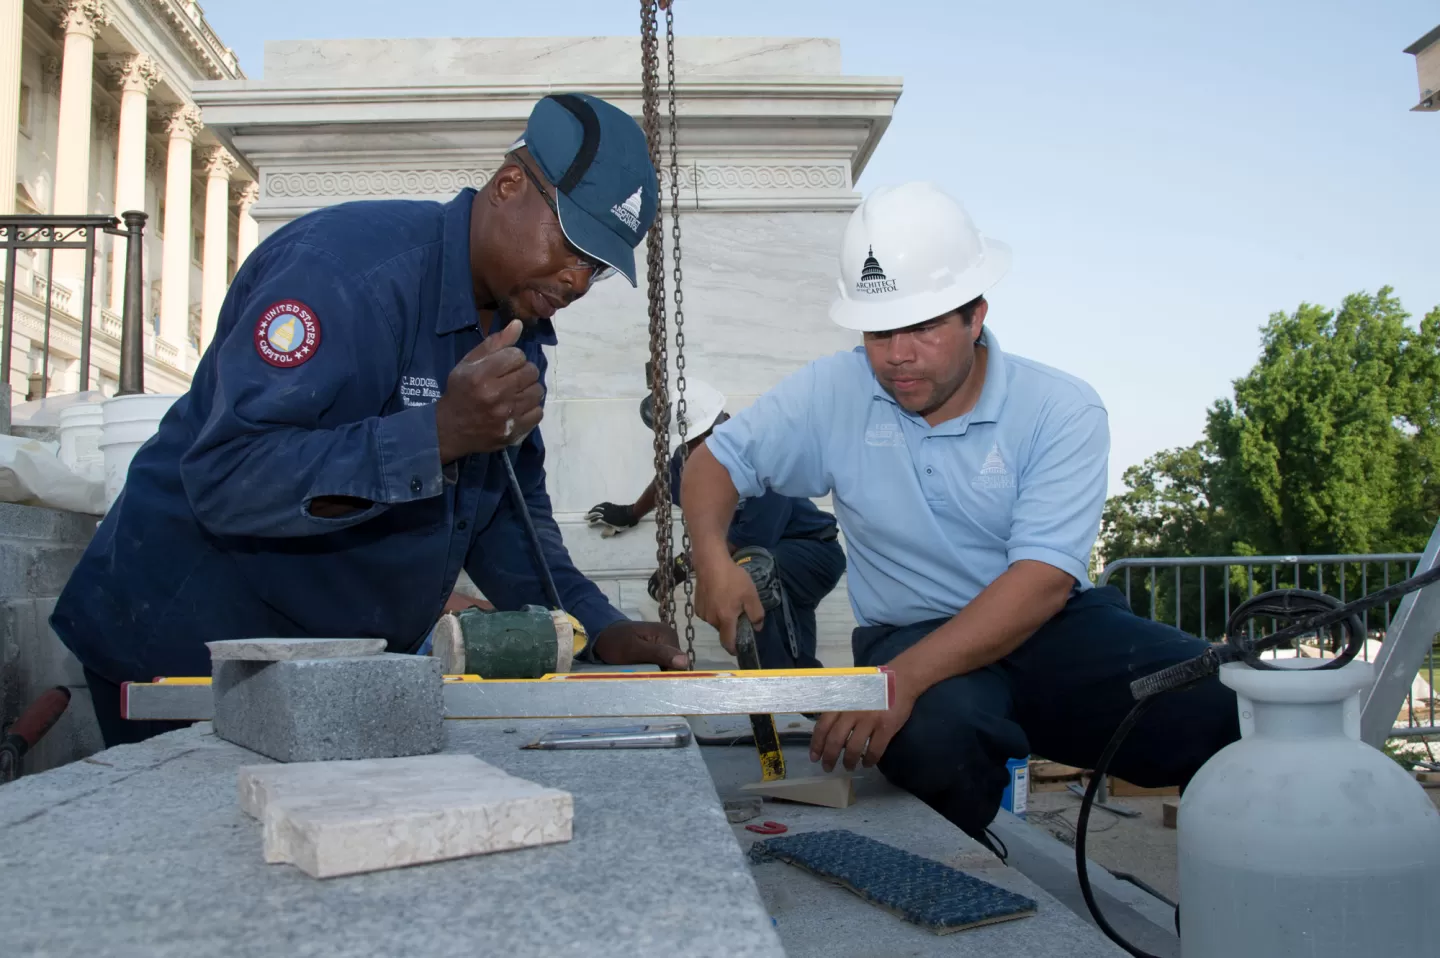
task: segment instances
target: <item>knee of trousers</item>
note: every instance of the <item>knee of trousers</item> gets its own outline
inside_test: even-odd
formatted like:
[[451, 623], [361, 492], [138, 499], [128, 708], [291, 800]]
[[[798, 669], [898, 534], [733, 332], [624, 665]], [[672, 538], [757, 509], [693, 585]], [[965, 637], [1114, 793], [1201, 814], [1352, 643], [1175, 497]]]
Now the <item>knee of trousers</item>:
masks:
[[889, 781], [923, 798], [960, 791], [981, 794], [992, 789], [998, 797], [1008, 779], [1004, 764], [1009, 756], [1001, 753], [1013, 750], [1019, 755], [1025, 751], [1024, 743], [1005, 743], [1008, 735], [988, 727], [987, 717], [967, 714], [967, 710], [955, 711], [923, 708], [924, 695], [910, 718], [891, 741], [877, 766]]

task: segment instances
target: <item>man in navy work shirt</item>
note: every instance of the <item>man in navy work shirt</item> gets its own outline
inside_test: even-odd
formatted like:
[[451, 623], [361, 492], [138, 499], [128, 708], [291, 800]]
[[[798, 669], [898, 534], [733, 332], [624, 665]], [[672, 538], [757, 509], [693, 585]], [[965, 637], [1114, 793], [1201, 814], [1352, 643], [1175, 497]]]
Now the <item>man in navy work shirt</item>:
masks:
[[[761, 668], [817, 668], [823, 665], [816, 657], [816, 607], [837, 585], [845, 567], [845, 554], [838, 541], [836, 518], [816, 507], [811, 500], [767, 491], [739, 502], [725, 538], [729, 555], [748, 558], [762, 568], [772, 568], [780, 588], [770, 590], [772, 610], [781, 613], [767, 617], [755, 637]], [[681, 442], [691, 453], [709, 437], [713, 428], [730, 418], [724, 410], [725, 396], [707, 382], [690, 378], [685, 392], [688, 420], [669, 463], [669, 482], [675, 504], [682, 507], [680, 496], [682, 476]], [[634, 504], [599, 503], [586, 515], [591, 525], [616, 532], [633, 527], [656, 506], [656, 483], [652, 481]], [[677, 556], [672, 581], [682, 585], [691, 570], [688, 556]], [[649, 592], [658, 601], [659, 571], [650, 579]]]
[[192, 383], [133, 461], [125, 486], [58, 600], [51, 625], [85, 667], [106, 746], [147, 737], [175, 726], [119, 719], [119, 682], [211, 673], [205, 641], [251, 637], [381, 637], [393, 652], [415, 652], [441, 614], [463, 567], [496, 608], [550, 604], [500, 457], [510, 455], [564, 609], [581, 621], [591, 641], [583, 655], [613, 663], [686, 664], [671, 627], [628, 621], [572, 564], [556, 526], [546, 488], [541, 430], [547, 345], [557, 342], [550, 318], [612, 272], [635, 284], [634, 249], [655, 219], [659, 190], [644, 135], [632, 118], [605, 102], [579, 93], [545, 97], [534, 107], [525, 132], [486, 185], [445, 202], [357, 201], [310, 213], [274, 232], [247, 258], [224, 299], [215, 339], [197, 366]]
[[[716, 431], [688, 463], [683, 485], [702, 615], [731, 643], [738, 613], [763, 614], [749, 579], [729, 562], [724, 537], [737, 498], [772, 490], [791, 496], [832, 494], [849, 559], [849, 593], [859, 626], [852, 637], [856, 665], [887, 665], [895, 672], [895, 697], [889, 711], [826, 714], [812, 733], [811, 757], [825, 767], [873, 765], [983, 843], [1007, 782], [1006, 761], [1035, 753], [1076, 767], [1093, 767], [1132, 704], [1130, 681], [1203, 653], [1206, 642], [1132, 613], [1118, 589], [1091, 587], [1087, 569], [1105, 498], [1109, 442], [1106, 410], [1094, 389], [1073, 376], [1004, 352], [988, 326], [985, 293], [1009, 270], [1009, 248], [978, 233], [961, 205], [932, 184], [914, 183], [875, 191], [853, 214], [842, 242], [839, 289], [831, 319], [863, 334], [863, 347], [806, 365]], [[1143, 786], [1183, 785], [1211, 755], [1240, 736], [1234, 694], [1212, 678], [1182, 693], [1161, 697], [1129, 736], [1113, 764], [1114, 773]]]

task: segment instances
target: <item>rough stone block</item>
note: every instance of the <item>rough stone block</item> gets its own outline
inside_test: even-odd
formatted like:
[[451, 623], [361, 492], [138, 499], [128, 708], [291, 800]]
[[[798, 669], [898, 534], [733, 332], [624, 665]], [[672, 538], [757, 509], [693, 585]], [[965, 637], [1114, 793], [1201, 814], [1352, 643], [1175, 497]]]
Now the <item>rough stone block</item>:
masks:
[[298, 659], [326, 659], [380, 654], [386, 650], [387, 644], [383, 639], [261, 639], [218, 640], [207, 644], [212, 660], [283, 661]]
[[357, 657], [261, 662], [222, 660], [213, 663], [214, 731], [221, 738], [284, 763], [397, 757], [438, 753], [444, 742], [441, 662], [432, 658], [388, 653]]
[[238, 769], [239, 800], [243, 810], [263, 823], [265, 861], [292, 864], [316, 878], [366, 872], [571, 840], [574, 803], [570, 794], [515, 777], [470, 755], [436, 755], [380, 760], [249, 766]]

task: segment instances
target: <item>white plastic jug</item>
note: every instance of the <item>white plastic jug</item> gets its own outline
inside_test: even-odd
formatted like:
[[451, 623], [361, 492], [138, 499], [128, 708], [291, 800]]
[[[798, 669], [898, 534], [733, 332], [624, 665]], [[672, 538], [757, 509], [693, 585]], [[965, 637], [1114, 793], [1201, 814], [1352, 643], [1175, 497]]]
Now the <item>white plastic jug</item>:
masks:
[[160, 421], [179, 396], [171, 394], [137, 394], [111, 398], [103, 404], [103, 425], [99, 447], [103, 455], [107, 511], [112, 506], [124, 485], [131, 460], [136, 452], [157, 431]]
[[1356, 660], [1340, 669], [1314, 670], [1314, 660], [1276, 660], [1276, 670], [1258, 670], [1237, 662], [1221, 666], [1220, 681], [1237, 692], [1243, 738], [1214, 755], [1193, 778], [1181, 801], [1178, 818], [1181, 956], [1185, 958], [1346, 958], [1434, 954], [1434, 936], [1425, 919], [1440, 900], [1440, 814], [1415, 779], [1383, 753], [1360, 741], [1360, 694], [1373, 682], [1373, 666]]

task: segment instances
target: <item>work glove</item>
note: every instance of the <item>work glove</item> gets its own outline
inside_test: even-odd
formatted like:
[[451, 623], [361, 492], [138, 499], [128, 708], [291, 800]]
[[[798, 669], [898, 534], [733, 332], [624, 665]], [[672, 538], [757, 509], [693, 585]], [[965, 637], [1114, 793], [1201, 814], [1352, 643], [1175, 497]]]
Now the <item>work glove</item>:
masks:
[[606, 502], [593, 506], [585, 517], [590, 527], [599, 527], [603, 536], [608, 538], [635, 526], [639, 520], [635, 515], [631, 506]]
[[[687, 555], [683, 554], [674, 559], [672, 565], [672, 586], [681, 586], [688, 580], [691, 571]], [[657, 602], [661, 602], [660, 587], [660, 571], [658, 568], [651, 576], [648, 582], [647, 591], [651, 598]]]

